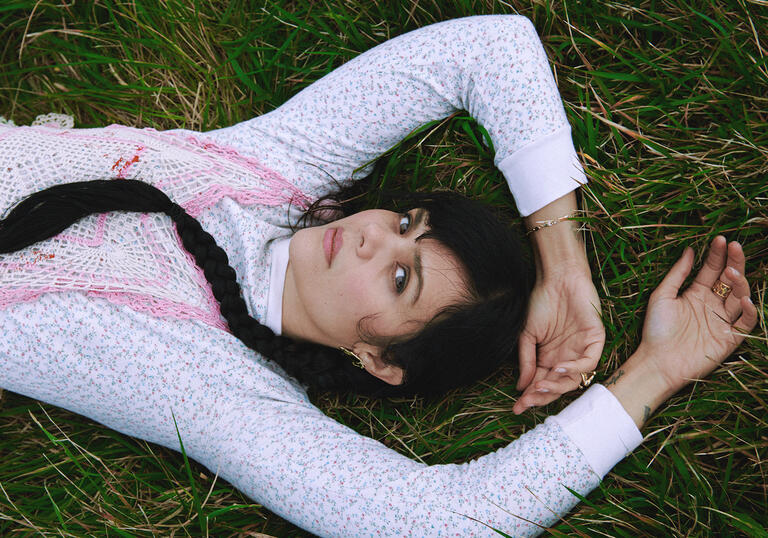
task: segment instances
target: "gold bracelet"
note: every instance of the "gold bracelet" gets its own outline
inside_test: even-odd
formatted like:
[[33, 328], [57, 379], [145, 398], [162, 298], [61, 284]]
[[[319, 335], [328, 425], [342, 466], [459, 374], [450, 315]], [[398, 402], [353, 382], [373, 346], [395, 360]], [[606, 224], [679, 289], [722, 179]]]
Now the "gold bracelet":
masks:
[[564, 215], [555, 219], [540, 221], [535, 222], [537, 225], [531, 228], [527, 232], [528, 235], [544, 228], [550, 227], [555, 225], [566, 220], [570, 220], [576, 215], [577, 211], [570, 214]]

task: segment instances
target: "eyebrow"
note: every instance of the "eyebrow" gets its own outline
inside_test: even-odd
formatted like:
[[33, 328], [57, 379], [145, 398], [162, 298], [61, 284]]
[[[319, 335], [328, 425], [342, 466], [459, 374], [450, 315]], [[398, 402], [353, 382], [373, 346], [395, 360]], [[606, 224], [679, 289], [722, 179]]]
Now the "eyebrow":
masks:
[[[417, 245], [414, 258], [414, 272], [416, 273], [417, 281], [417, 285], [415, 294], [411, 304], [414, 305], [418, 300], [421, 294], [423, 287], [423, 279], [421, 253]], [[415, 229], [421, 224], [426, 214], [426, 210], [420, 207], [415, 213], [411, 227]], [[416, 241], [418, 241], [417, 237]]]
[[414, 271], [417, 277], [417, 286], [415, 294], [411, 304], [414, 305], [418, 300], [420, 296], [423, 286], [422, 264], [420, 250], [419, 252], [418, 247], [415, 254], [414, 267]]

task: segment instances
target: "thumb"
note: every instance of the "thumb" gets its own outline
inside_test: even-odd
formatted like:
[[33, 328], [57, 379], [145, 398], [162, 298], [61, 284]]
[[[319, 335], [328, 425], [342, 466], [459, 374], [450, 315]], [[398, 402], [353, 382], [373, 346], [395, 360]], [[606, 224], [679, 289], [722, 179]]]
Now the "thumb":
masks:
[[666, 298], [674, 298], [678, 295], [680, 288], [688, 275], [690, 274], [693, 264], [693, 248], [687, 247], [682, 255], [676, 262], [669, 271], [657, 288], [655, 295]]
[[517, 385], [517, 390], [524, 390], [530, 383], [535, 375], [536, 367], [536, 340], [529, 332], [523, 331], [520, 336], [518, 341], [519, 373], [519, 377]]

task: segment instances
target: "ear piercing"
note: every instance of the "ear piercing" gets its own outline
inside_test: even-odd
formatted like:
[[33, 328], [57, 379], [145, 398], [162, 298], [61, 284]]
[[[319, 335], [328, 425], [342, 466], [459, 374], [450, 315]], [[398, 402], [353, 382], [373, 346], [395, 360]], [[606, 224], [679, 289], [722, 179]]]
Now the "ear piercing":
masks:
[[361, 358], [353, 351], [345, 347], [342, 346], [338, 349], [345, 354], [351, 357], [353, 364], [359, 368], [364, 369], [365, 366]]

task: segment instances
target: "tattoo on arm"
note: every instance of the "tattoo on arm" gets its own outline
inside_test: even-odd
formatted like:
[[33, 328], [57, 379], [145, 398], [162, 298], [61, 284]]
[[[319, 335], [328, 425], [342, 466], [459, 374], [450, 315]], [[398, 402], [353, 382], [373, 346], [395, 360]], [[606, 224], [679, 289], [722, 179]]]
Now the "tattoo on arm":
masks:
[[609, 379], [605, 384], [605, 386], [614, 385], [618, 380], [624, 373], [624, 370], [619, 370], [616, 374]]
[[644, 422], [648, 421], [649, 418], [651, 414], [651, 410], [649, 406], [644, 406], [644, 411], [643, 420]]

